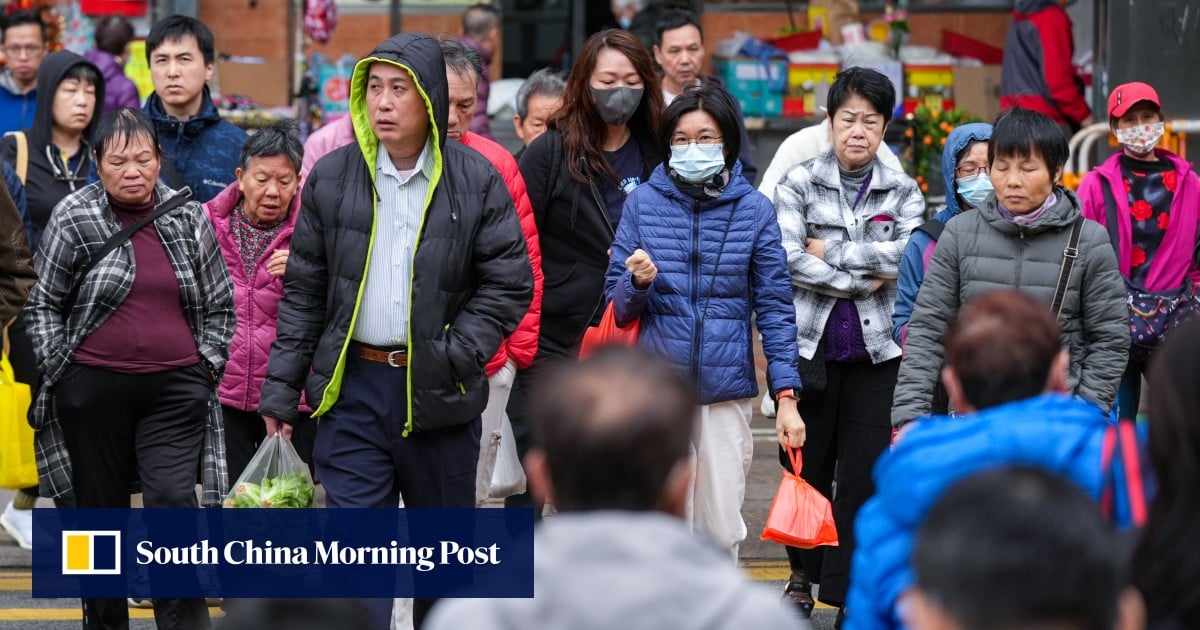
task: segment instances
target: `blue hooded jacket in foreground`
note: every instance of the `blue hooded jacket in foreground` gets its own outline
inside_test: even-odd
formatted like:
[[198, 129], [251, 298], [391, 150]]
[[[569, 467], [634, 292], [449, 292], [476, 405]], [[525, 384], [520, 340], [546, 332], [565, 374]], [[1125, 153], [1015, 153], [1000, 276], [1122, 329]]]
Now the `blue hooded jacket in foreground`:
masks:
[[[1048, 394], [987, 409], [967, 418], [933, 417], [919, 421], [891, 451], [881, 456], [874, 469], [876, 493], [862, 508], [855, 524], [856, 548], [852, 563], [852, 582], [847, 602], [846, 630], [869, 630], [899, 628], [895, 605], [900, 594], [914, 583], [911, 555], [917, 532], [931, 506], [956, 482], [978, 472], [1008, 465], [1026, 465], [1039, 467], [1071, 479], [1091, 496], [1099, 500], [1107, 478], [1101, 466], [1102, 446], [1109, 417], [1092, 403], [1061, 394]], [[1129, 526], [1129, 506], [1122, 480], [1114, 485], [1114, 522], [1121, 527]], [[1115, 458], [1113, 469], [1123, 479], [1124, 469]]]
[[[638, 343], [690, 375], [698, 391], [701, 405], [753, 397], [758, 391], [753, 353], [752, 314], [763, 337], [763, 347], [768, 363], [768, 386], [773, 392], [786, 388], [799, 389], [797, 334], [790, 278], [776, 214], [770, 202], [741, 176], [740, 161], [734, 167], [730, 183], [716, 200], [700, 202], [680, 191], [661, 164], [654, 170], [648, 183], [639, 186], [628, 196], [611, 251], [605, 294], [613, 301], [617, 324], [627, 324], [641, 317]], [[646, 252], [659, 270], [650, 288], [636, 289], [624, 262], [638, 247]]]
[[[936, 241], [931, 235], [921, 230], [913, 230], [903, 253], [899, 270], [896, 302], [892, 318], [894, 342], [903, 348], [906, 327], [914, 307], [917, 295], [923, 283], [927, 264], [931, 257]], [[992, 135], [992, 125], [985, 123], [972, 123], [956, 127], [947, 137], [943, 152], [942, 168], [946, 192], [945, 207], [932, 218], [944, 226], [962, 211], [959, 205], [956, 190], [956, 172], [959, 154], [972, 143], [978, 141], [989, 142]]]

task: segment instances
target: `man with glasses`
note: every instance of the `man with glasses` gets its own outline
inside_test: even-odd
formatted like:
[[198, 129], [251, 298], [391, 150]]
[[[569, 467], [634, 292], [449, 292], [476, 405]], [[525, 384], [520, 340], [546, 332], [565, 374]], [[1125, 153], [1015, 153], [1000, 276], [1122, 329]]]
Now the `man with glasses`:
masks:
[[8, 16], [3, 23], [3, 52], [7, 60], [4, 71], [0, 76], [0, 134], [27, 128], [33, 125], [36, 102], [36, 81], [38, 70], [47, 50], [47, 29], [36, 11], [17, 11]]

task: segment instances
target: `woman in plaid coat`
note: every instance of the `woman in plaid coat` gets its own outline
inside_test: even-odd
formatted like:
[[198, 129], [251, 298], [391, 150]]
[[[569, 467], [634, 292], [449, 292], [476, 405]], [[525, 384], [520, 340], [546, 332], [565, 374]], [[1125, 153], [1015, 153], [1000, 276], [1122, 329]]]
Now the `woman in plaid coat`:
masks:
[[[232, 286], [209, 220], [197, 201], [185, 201], [138, 230], [83, 274], [83, 268], [109, 238], [184, 194], [158, 183], [160, 146], [153, 125], [141, 111], [121, 108], [101, 121], [93, 143], [101, 180], [65, 197], [53, 211], [34, 261], [40, 278], [25, 309], [43, 381], [32, 414], [42, 495], [79, 508], [128, 508], [132, 486], [140, 482], [145, 507], [196, 507], [195, 482], [201, 469], [205, 505], [217, 505], [226, 486], [223, 428], [216, 389], [234, 327]], [[159, 628], [207, 627], [208, 615], [204, 599], [155, 599]], [[84, 599], [85, 627], [124, 627], [129, 621], [125, 599]]]
[[903, 173], [884, 167], [875, 157], [896, 101], [891, 81], [876, 71], [852, 68], [840, 73], [830, 89], [827, 108], [831, 119], [833, 148], [789, 170], [775, 190], [775, 202], [791, 275], [797, 317], [800, 369], [804, 387], [798, 406], [808, 428], [802, 477], [831, 499], [841, 545], [805, 551], [788, 548], [792, 574], [785, 593], [803, 609], [812, 609], [811, 582], [820, 584], [820, 600], [834, 606], [843, 606], [848, 585], [850, 559], [854, 549], [853, 524], [858, 509], [873, 493], [871, 471], [876, 458], [888, 447], [891, 431], [889, 411], [901, 353], [891, 336], [891, 320], [900, 258], [911, 232], [923, 221], [924, 201], [915, 181]]

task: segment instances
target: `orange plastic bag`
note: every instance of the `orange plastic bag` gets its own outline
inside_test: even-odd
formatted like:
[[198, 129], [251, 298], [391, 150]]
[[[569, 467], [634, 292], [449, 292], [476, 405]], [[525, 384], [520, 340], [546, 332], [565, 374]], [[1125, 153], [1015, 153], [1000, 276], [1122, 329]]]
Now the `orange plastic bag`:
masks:
[[586, 330], [582, 340], [579, 355], [579, 359], [585, 359], [601, 347], [608, 345], [616, 345], [631, 346], [636, 345], [640, 327], [640, 320], [636, 320], [624, 328], [619, 328], [616, 323], [613, 304], [610, 300], [607, 305], [605, 311], [599, 324]]
[[800, 450], [788, 448], [788, 452], [794, 473], [784, 470], [783, 477], [769, 512], [761, 539], [804, 549], [809, 549], [819, 546], [839, 546], [838, 537], [830, 501], [800, 477], [802, 458]]

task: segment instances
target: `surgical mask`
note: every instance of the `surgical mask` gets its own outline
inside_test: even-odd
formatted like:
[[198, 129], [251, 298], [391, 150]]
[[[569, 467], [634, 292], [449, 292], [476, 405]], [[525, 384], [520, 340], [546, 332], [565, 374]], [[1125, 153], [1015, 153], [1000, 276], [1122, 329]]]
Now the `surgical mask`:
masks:
[[994, 189], [988, 174], [984, 173], [979, 173], [971, 177], [956, 179], [956, 190], [966, 204], [972, 208], [977, 208], [981, 206], [988, 196]]
[[705, 182], [725, 168], [725, 158], [723, 148], [723, 143], [703, 145], [696, 143], [690, 143], [685, 146], [672, 146], [669, 161], [669, 166], [679, 178], [687, 182], [698, 184]]
[[1116, 129], [1115, 134], [1117, 139], [1124, 147], [1137, 156], [1148, 156], [1165, 134], [1165, 125], [1162, 121], [1148, 125], [1139, 125], [1125, 129]]
[[629, 121], [633, 116], [642, 98], [644, 89], [640, 88], [620, 87], [605, 89], [599, 89], [588, 87], [594, 98], [597, 110], [602, 119], [609, 125], [621, 125]]
[[632, 24], [632, 19], [627, 16], [621, 16], [618, 21], [620, 28], [628, 30]]

